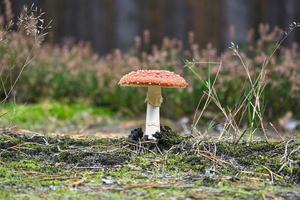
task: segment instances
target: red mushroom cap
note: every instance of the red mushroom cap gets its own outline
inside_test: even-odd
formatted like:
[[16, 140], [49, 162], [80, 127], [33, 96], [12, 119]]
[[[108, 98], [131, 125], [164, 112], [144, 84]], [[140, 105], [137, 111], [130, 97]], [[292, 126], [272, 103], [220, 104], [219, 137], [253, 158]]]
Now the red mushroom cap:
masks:
[[145, 87], [152, 86], [156, 86], [174, 88], [184, 88], [188, 85], [186, 81], [179, 75], [169, 71], [165, 70], [137, 70], [124, 75], [120, 80], [118, 85], [125, 86]]

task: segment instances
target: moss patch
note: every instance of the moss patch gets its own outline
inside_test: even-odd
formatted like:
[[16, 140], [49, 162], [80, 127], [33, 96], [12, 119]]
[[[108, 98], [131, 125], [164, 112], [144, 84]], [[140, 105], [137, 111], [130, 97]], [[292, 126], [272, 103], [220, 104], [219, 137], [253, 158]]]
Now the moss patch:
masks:
[[70, 104], [54, 102], [43, 102], [45, 103], [22, 105], [24, 104], [15, 104], [17, 105], [11, 103], [2, 105], [0, 108], [0, 120], [1, 126], [5, 126], [16, 125], [21, 128], [36, 131], [44, 131], [55, 130], [59, 127], [63, 128], [75, 124], [82, 123], [81, 121], [89, 120], [91, 118], [95, 118], [103, 116], [112, 116], [113, 112], [105, 108], [97, 107], [90, 106], [85, 104]]

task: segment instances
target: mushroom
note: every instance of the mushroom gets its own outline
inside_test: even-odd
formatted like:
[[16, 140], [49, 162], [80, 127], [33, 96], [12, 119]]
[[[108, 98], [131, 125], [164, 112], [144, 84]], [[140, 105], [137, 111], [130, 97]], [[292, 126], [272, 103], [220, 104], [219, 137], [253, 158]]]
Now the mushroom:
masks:
[[187, 82], [179, 75], [169, 71], [165, 70], [138, 70], [129, 73], [125, 75], [120, 79], [119, 84], [120, 86], [141, 87], [148, 87], [147, 96], [145, 102], [147, 102], [147, 109], [145, 131], [145, 136], [149, 139], [154, 139], [153, 135], [157, 132], [160, 132], [160, 115], [159, 111], [161, 104], [163, 100], [161, 93], [161, 88], [184, 88], [187, 86]]

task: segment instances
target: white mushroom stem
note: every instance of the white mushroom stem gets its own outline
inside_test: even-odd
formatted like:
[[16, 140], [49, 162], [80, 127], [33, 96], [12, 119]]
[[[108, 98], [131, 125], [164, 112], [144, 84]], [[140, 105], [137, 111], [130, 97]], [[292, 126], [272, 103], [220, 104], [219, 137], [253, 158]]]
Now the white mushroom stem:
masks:
[[148, 86], [147, 99], [146, 97], [147, 106], [146, 121], [145, 132], [145, 136], [146, 136], [150, 139], [155, 139], [153, 136], [155, 133], [160, 131], [160, 114], [159, 109], [163, 99], [161, 95], [161, 87], [157, 86], [150, 86], [149, 88]]

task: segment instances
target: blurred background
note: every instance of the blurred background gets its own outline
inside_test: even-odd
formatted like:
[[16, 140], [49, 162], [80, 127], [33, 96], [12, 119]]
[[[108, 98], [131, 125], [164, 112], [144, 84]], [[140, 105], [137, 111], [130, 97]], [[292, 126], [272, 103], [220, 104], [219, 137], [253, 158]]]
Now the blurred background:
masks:
[[[12, 10], [16, 18], [24, 5], [35, 5], [42, 9], [46, 13], [45, 17], [48, 21], [52, 20], [49, 38], [51, 41], [60, 43], [70, 39], [75, 41], [82, 40], [91, 42], [92, 47], [99, 53], [106, 53], [113, 49], [118, 48], [125, 50], [132, 46], [134, 37], [141, 34], [145, 30], [149, 30], [151, 34], [151, 43], [159, 44], [164, 36], [175, 37], [187, 43], [189, 31], [193, 31], [195, 35], [195, 39], [202, 49], [208, 43], [212, 43], [219, 51], [229, 46], [230, 41], [235, 41], [242, 44], [246, 43], [247, 37], [246, 36], [248, 31], [253, 28], [257, 28], [260, 23], [268, 24], [272, 27], [277, 26], [286, 30], [291, 22], [300, 20], [300, 2], [297, 0], [253, 0], [249, 1], [231, 0], [118, 0], [15, 0], [11, 0]], [[300, 35], [293, 34], [289, 38], [288, 43], [294, 40], [299, 41]], [[2, 6], [2, 13], [6, 8]]]
[[[206, 108], [198, 127], [214, 127], [214, 131], [220, 131], [227, 119], [223, 111], [230, 113], [242, 106], [234, 117], [239, 127], [256, 126], [261, 129], [263, 124], [274, 132], [274, 128], [270, 126], [269, 122], [283, 132], [298, 131], [300, 127], [300, 54], [299, 41], [300, 1], [296, 0], [173, 0], [0, 0], [0, 81], [1, 85], [0, 96], [2, 100], [0, 110], [2, 126], [14, 126], [43, 132], [84, 132], [117, 134], [121, 132], [126, 133], [133, 127], [143, 126], [145, 109], [144, 99], [147, 91], [142, 88], [120, 88], [117, 83], [124, 74], [137, 69], [167, 69], [180, 74], [188, 81], [189, 87], [183, 90], [168, 89], [164, 90], [164, 103], [161, 109], [163, 122], [178, 130], [188, 131], [193, 119], [197, 106], [201, 109]], [[264, 85], [263, 90], [259, 93], [260, 113], [253, 116], [253, 105], [257, 103], [257, 98], [253, 94], [252, 86], [248, 79], [248, 72], [253, 80], [257, 80], [267, 59], [269, 61], [263, 78], [259, 83]], [[217, 76], [216, 88], [219, 104], [213, 101], [205, 108], [205, 101], [198, 102], [208, 90], [207, 83], [211, 83]], [[238, 45], [239, 59], [230, 48], [232, 42]], [[201, 63], [187, 67], [187, 60]], [[219, 70], [219, 62], [223, 67]]]

